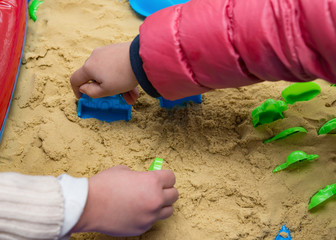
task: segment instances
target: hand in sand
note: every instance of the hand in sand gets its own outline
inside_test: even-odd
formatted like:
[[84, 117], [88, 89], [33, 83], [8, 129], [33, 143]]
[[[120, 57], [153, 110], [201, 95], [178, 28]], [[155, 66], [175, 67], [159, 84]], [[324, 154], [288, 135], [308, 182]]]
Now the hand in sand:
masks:
[[117, 166], [101, 172], [89, 179], [89, 190], [87, 202], [83, 213], [80, 219], [71, 232], [79, 232], [94, 231], [116, 236], [132, 236], [139, 235], [150, 229], [153, 224], [158, 220], [167, 218], [173, 214], [173, 204], [178, 198], [178, 193], [175, 187], [174, 189], [175, 179], [174, 173], [168, 170], [164, 170], [144, 172], [139, 172], [131, 171], [127, 166]]
[[125, 43], [114, 44], [103, 47], [96, 48], [91, 55], [86, 61], [83, 66], [73, 73], [70, 80], [74, 93], [77, 98], [80, 98], [82, 93], [86, 94], [93, 98], [109, 96], [121, 93], [128, 104], [133, 104], [139, 96], [139, 93], [136, 87], [138, 83], [131, 67], [129, 56], [130, 41]]

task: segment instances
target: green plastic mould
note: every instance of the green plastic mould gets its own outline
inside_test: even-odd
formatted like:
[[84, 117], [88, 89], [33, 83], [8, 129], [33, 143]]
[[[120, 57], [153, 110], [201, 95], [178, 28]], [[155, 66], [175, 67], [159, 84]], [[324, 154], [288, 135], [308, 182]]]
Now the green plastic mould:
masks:
[[251, 114], [253, 126], [256, 127], [264, 124], [273, 122], [279, 119], [283, 119], [284, 118], [283, 113], [283, 111], [287, 110], [288, 108], [287, 104], [283, 101], [279, 100], [280, 101], [277, 101], [273, 99], [267, 99], [267, 100], [253, 110]]
[[336, 183], [334, 184], [328, 185], [324, 188], [319, 190], [316, 194], [314, 194], [310, 200], [310, 202], [308, 206], [309, 211], [310, 210], [323, 202], [330, 198], [334, 195], [336, 194]]
[[263, 143], [267, 143], [277, 140], [282, 139], [299, 132], [306, 133], [307, 133], [307, 130], [305, 128], [301, 127], [292, 127], [294, 128], [290, 128], [285, 130], [281, 132], [277, 135], [273, 137], [263, 141]]
[[313, 82], [304, 82], [302, 83], [295, 83], [289, 86], [283, 90], [281, 94], [282, 96], [288, 104], [294, 104], [295, 102], [302, 101], [307, 101], [312, 99], [318, 95], [321, 91], [320, 87], [317, 83]]
[[324, 124], [319, 130], [318, 135], [328, 134], [329, 133], [333, 133], [336, 128], [336, 118], [333, 119]]
[[43, 1], [37, 0], [33, 0], [29, 6], [28, 9], [29, 15], [31, 19], [35, 22], [37, 19], [37, 18], [36, 14], [39, 7], [39, 5], [43, 3]]
[[314, 155], [309, 155], [302, 151], [295, 151], [288, 155], [286, 162], [282, 164], [281, 165], [276, 167], [273, 171], [273, 173], [278, 172], [284, 169], [285, 169], [291, 165], [298, 162], [306, 161], [310, 161], [315, 159], [319, 157], [318, 155], [312, 154]]

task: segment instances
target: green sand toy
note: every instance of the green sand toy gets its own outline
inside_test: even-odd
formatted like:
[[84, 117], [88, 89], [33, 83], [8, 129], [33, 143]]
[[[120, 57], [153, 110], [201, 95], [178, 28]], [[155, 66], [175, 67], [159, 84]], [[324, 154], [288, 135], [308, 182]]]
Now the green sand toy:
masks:
[[336, 182], [335, 184], [327, 185], [324, 189], [320, 189], [317, 193], [313, 195], [308, 206], [308, 210], [310, 210], [323, 202], [330, 198], [334, 195], [336, 194]]
[[37, 19], [37, 18], [36, 14], [39, 7], [39, 5], [43, 3], [43, 1], [37, 0], [33, 0], [29, 6], [28, 9], [29, 15], [31, 19], [35, 22]]
[[269, 139], [263, 141], [263, 143], [267, 143], [277, 140], [282, 139], [299, 132], [307, 133], [307, 130], [305, 128], [301, 127], [292, 127], [294, 128], [290, 128], [285, 130], [281, 132], [277, 135]]
[[320, 129], [318, 133], [318, 135], [320, 135], [332, 133], [336, 133], [334, 130], [336, 130], [336, 118], [333, 119], [324, 124]]
[[157, 170], [161, 170], [162, 169], [163, 159], [159, 158], [155, 158], [155, 159], [150, 166], [148, 170], [149, 171]]
[[336, 87], [336, 84], [332, 84], [329, 86]]
[[298, 162], [306, 161], [310, 161], [315, 159], [319, 157], [318, 155], [309, 155], [302, 151], [294, 151], [287, 157], [287, 161], [274, 169], [273, 172], [273, 173], [278, 172], [284, 169], [285, 169], [291, 165]]
[[282, 96], [288, 104], [294, 104], [295, 102], [302, 101], [307, 101], [312, 99], [318, 95], [321, 91], [321, 89], [319, 85], [313, 82], [305, 82], [303, 83], [295, 83], [289, 86], [283, 90], [281, 94]]
[[253, 110], [251, 114], [252, 118], [253, 126], [256, 127], [264, 124], [273, 122], [279, 119], [283, 119], [284, 117], [282, 113], [284, 111], [288, 109], [288, 107], [286, 103], [282, 101], [281, 100], [277, 101], [273, 99], [267, 99], [267, 100]]

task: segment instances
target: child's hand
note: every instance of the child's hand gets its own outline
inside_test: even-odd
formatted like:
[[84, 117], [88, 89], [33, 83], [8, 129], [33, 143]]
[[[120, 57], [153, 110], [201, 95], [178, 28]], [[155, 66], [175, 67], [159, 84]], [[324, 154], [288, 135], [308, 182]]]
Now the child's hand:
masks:
[[144, 172], [139, 172], [131, 171], [127, 166], [117, 166], [101, 172], [89, 179], [89, 193], [84, 211], [80, 219], [72, 231], [73, 232], [94, 231], [116, 236], [132, 236], [139, 235], [151, 228], [155, 221], [167, 218], [172, 215], [173, 211], [172, 205], [178, 198], [178, 193], [175, 187], [174, 189], [175, 179], [174, 173], [168, 170], [164, 170]]
[[86, 61], [83, 66], [76, 71], [72, 76], [70, 80], [73, 90], [77, 98], [80, 98], [82, 93], [86, 94], [93, 98], [108, 96], [110, 96], [121, 93], [128, 104], [133, 104], [139, 96], [139, 93], [136, 87], [138, 83], [132, 69], [130, 64], [129, 53], [130, 42], [125, 42], [127, 43], [114, 44], [103, 47], [97, 48], [93, 51], [90, 57]]

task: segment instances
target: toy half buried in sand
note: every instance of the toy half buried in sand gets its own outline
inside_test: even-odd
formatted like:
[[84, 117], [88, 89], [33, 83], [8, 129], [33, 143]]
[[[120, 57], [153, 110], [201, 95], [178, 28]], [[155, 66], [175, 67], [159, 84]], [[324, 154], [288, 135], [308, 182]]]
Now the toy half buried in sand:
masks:
[[285, 130], [281, 132], [277, 135], [269, 139], [263, 141], [263, 143], [267, 143], [277, 140], [285, 138], [299, 132], [307, 133], [307, 130], [305, 128], [301, 127], [292, 127], [294, 128], [290, 128]]
[[202, 103], [202, 96], [200, 95], [194, 95], [196, 96], [192, 96], [176, 100], [173, 101], [162, 98], [164, 97], [159, 97], [160, 105], [161, 107], [166, 108], [172, 108], [176, 106], [183, 107], [188, 106], [186, 105], [190, 102], [193, 102], [198, 104]]
[[264, 124], [273, 122], [279, 119], [283, 119], [284, 117], [282, 112], [288, 109], [288, 107], [286, 103], [282, 101], [281, 100], [277, 101], [273, 99], [267, 99], [266, 101], [259, 106], [254, 109], [251, 114], [252, 118], [253, 126], [256, 127]]
[[302, 101], [307, 101], [312, 99], [318, 95], [321, 91], [321, 89], [319, 85], [313, 82], [305, 82], [303, 83], [295, 83], [289, 86], [283, 90], [281, 94], [282, 96], [288, 104], [294, 104], [295, 102]]
[[323, 202], [330, 198], [334, 195], [336, 194], [336, 182], [335, 184], [327, 185], [324, 189], [320, 189], [317, 193], [313, 195], [308, 206], [309, 211], [310, 210]]
[[155, 12], [167, 7], [169, 7], [178, 4], [182, 4], [187, 2], [190, 0], [129, 0], [130, 5], [133, 9], [136, 12], [141, 15], [146, 17], [154, 13]]
[[278, 234], [276, 238], [274, 239], [277, 240], [291, 240], [291, 237], [290, 232], [285, 225], [283, 225]]
[[148, 170], [149, 171], [157, 170], [161, 170], [162, 169], [163, 159], [159, 158], [155, 158], [155, 159], [150, 166]]
[[120, 94], [112, 96], [100, 98], [96, 98], [94, 99], [82, 93], [82, 97], [78, 100], [78, 116], [85, 119], [88, 118], [95, 118], [99, 120], [109, 122], [121, 120], [129, 121], [131, 117], [132, 106], [127, 104], [126, 102]]
[[37, 18], [36, 14], [39, 7], [39, 5], [43, 3], [43, 1], [37, 0], [33, 0], [30, 4], [28, 8], [29, 15], [31, 19], [35, 22], [37, 19]]
[[295, 163], [305, 161], [310, 161], [315, 159], [319, 157], [318, 155], [309, 155], [302, 151], [294, 151], [287, 157], [287, 161], [283, 164], [277, 167], [273, 170], [273, 173], [278, 172], [286, 168]]
[[333, 119], [324, 124], [320, 129], [318, 133], [318, 135], [329, 134], [336, 133], [336, 118]]

